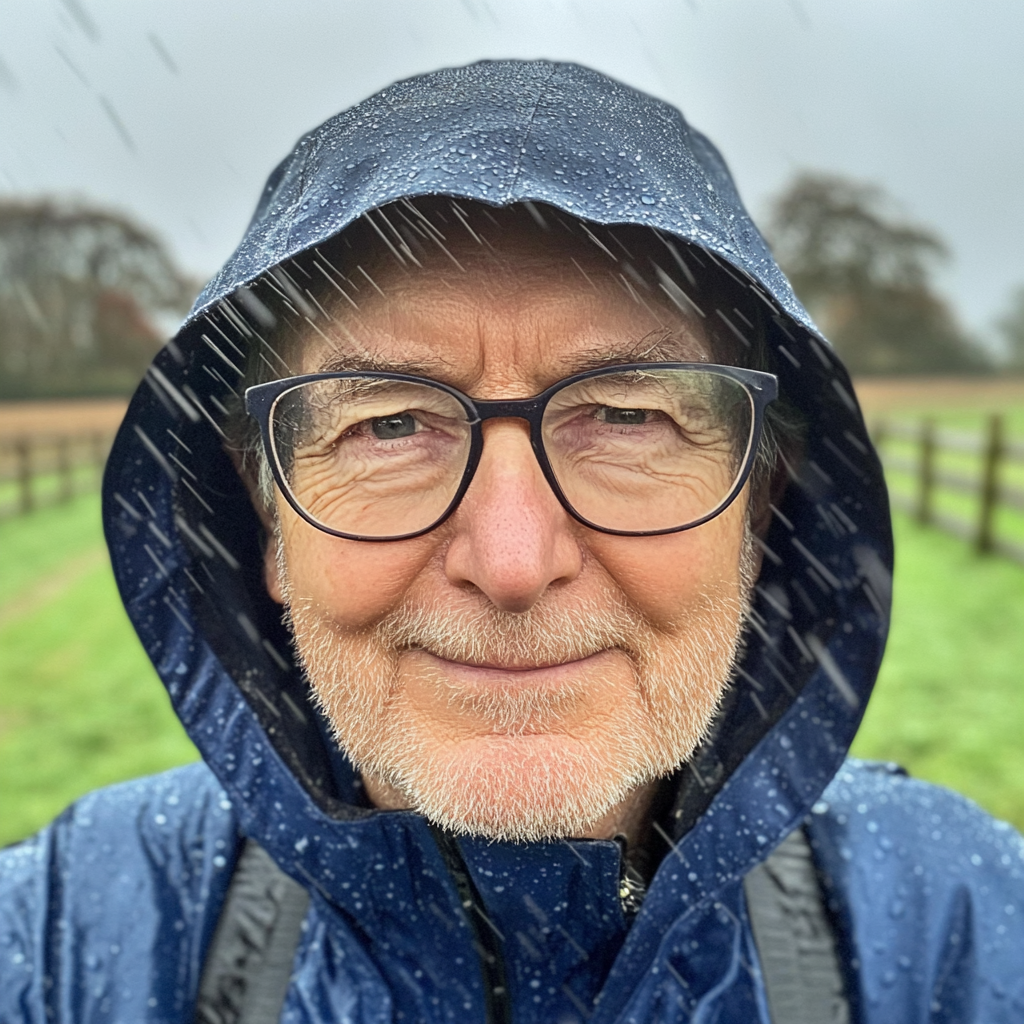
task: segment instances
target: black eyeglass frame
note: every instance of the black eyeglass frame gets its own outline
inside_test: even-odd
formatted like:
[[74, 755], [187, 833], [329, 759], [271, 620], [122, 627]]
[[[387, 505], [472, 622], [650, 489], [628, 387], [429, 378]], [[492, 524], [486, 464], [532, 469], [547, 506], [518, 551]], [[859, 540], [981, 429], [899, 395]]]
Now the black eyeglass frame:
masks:
[[[545, 478], [561, 505], [572, 518], [594, 531], [619, 536], [658, 536], [696, 528], [721, 514], [736, 499], [750, 475], [761, 440], [767, 405], [778, 397], [778, 378], [770, 373], [735, 366], [697, 362], [621, 363], [584, 372], [562, 379], [532, 398], [508, 400], [477, 400], [444, 383], [420, 376], [384, 371], [345, 371], [307, 374], [279, 379], [247, 388], [244, 397], [246, 412], [258, 421], [264, 450], [277, 484], [288, 503], [303, 520], [327, 534], [349, 540], [385, 542], [417, 538], [437, 528], [455, 512], [473, 480], [483, 448], [482, 424], [489, 419], [520, 418], [529, 424], [531, 446]], [[658, 370], [689, 370], [714, 373], [742, 384], [752, 402], [753, 420], [745, 461], [730, 492], [715, 509], [697, 520], [680, 526], [646, 531], [626, 531], [599, 526], [582, 516], [567, 499], [553, 472], [544, 447], [542, 432], [543, 417], [548, 403], [557, 393], [580, 381], [609, 374]], [[456, 399], [466, 412], [472, 438], [462, 480], [453, 498], [440, 517], [423, 529], [399, 535], [375, 537], [337, 531], [318, 521], [301, 506], [284, 477], [270, 425], [277, 402], [290, 391], [312, 382], [370, 377], [434, 387]]]

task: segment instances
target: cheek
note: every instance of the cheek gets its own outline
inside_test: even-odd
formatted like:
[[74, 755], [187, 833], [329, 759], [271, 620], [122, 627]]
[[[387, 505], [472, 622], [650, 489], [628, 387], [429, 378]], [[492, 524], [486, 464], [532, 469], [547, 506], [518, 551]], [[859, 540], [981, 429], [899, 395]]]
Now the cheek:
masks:
[[373, 624], [398, 604], [429, 562], [434, 552], [435, 543], [427, 536], [406, 541], [373, 543], [336, 538], [313, 528], [293, 514], [282, 513], [281, 529], [293, 600], [311, 602], [342, 627], [356, 629]]
[[654, 626], [665, 628], [685, 619], [687, 612], [709, 593], [737, 593], [740, 585], [740, 564], [745, 522], [745, 510], [739, 501], [720, 516], [696, 529], [656, 537], [636, 538], [595, 535], [589, 545], [591, 552], [627, 597]]

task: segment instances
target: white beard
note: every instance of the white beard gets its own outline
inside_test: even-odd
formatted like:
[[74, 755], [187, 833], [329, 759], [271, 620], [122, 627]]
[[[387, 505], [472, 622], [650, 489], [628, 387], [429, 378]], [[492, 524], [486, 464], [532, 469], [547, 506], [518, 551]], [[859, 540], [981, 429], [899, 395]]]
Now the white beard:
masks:
[[[468, 609], [399, 606], [371, 628], [360, 632], [340, 628], [326, 611], [292, 594], [283, 556], [279, 556], [279, 572], [297, 653], [339, 745], [363, 774], [396, 788], [409, 806], [450, 831], [501, 840], [532, 841], [580, 836], [639, 787], [668, 774], [685, 762], [708, 732], [734, 664], [753, 582], [752, 542], [747, 531], [738, 579], [708, 585], [670, 634], [651, 626], [616, 589], [582, 607], [560, 608], [545, 599], [526, 613], [510, 613], [477, 604]], [[436, 707], [473, 724], [464, 733], [439, 737], [436, 722], [408, 699], [400, 665], [403, 652], [422, 650], [453, 662], [561, 664], [611, 649], [629, 659], [628, 679], [599, 665], [581, 671], [556, 689], [503, 685], [466, 689], [437, 670], [419, 679], [436, 694]]]

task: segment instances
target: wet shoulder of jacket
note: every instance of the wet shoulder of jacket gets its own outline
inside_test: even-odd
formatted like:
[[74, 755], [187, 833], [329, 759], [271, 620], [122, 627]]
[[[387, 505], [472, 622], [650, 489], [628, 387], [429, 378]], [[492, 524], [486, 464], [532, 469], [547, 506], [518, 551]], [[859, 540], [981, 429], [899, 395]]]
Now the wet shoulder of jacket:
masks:
[[[151, 1019], [154, 1000], [180, 1012], [194, 998], [203, 953], [221, 907], [239, 847], [237, 818], [230, 802], [206, 765], [195, 764], [105, 788], [79, 799], [41, 832], [0, 852], [0, 1021], [17, 1023], [79, 1018], [65, 1005], [77, 993], [91, 993], [86, 1001], [100, 1007], [105, 999], [96, 990], [123, 990], [115, 1002], [124, 1019]], [[151, 978], [159, 963], [174, 964], [151, 984], [131, 985], [131, 979]], [[132, 1008], [131, 988], [147, 1004]]]
[[874, 1020], [885, 1006], [889, 1020], [917, 1020], [927, 1004], [935, 1021], [1020, 1020], [1024, 1014], [1024, 977], [1020, 976], [1024, 946], [1024, 839], [1010, 824], [996, 819], [957, 792], [911, 777], [895, 764], [848, 760], [813, 808], [806, 826], [831, 910], [839, 926], [867, 1020]]

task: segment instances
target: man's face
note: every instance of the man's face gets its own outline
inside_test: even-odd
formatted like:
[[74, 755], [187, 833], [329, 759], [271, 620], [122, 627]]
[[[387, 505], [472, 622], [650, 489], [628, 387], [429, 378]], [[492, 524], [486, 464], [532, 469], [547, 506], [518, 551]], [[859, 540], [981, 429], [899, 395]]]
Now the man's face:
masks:
[[[300, 519], [278, 492], [279, 547], [268, 555], [268, 589], [288, 607], [300, 656], [339, 742], [362, 772], [372, 798], [381, 806], [412, 807], [452, 830], [520, 840], [587, 835], [637, 788], [674, 769], [690, 755], [709, 725], [731, 668], [753, 573], [744, 494], [721, 515], [697, 529], [656, 537], [615, 537], [583, 527], [565, 513], [540, 471], [524, 420], [487, 420], [483, 453], [471, 486], [453, 516], [426, 536], [380, 544], [334, 538]], [[479, 399], [523, 398], [596, 363], [662, 358], [712, 361], [700, 330], [668, 303], [622, 276], [620, 267], [590, 244], [511, 227], [482, 244], [470, 237], [446, 239], [449, 254], [423, 255], [420, 268], [378, 260], [371, 271], [376, 288], [364, 287], [354, 308], [306, 338], [299, 373], [363, 361], [435, 378]]]

